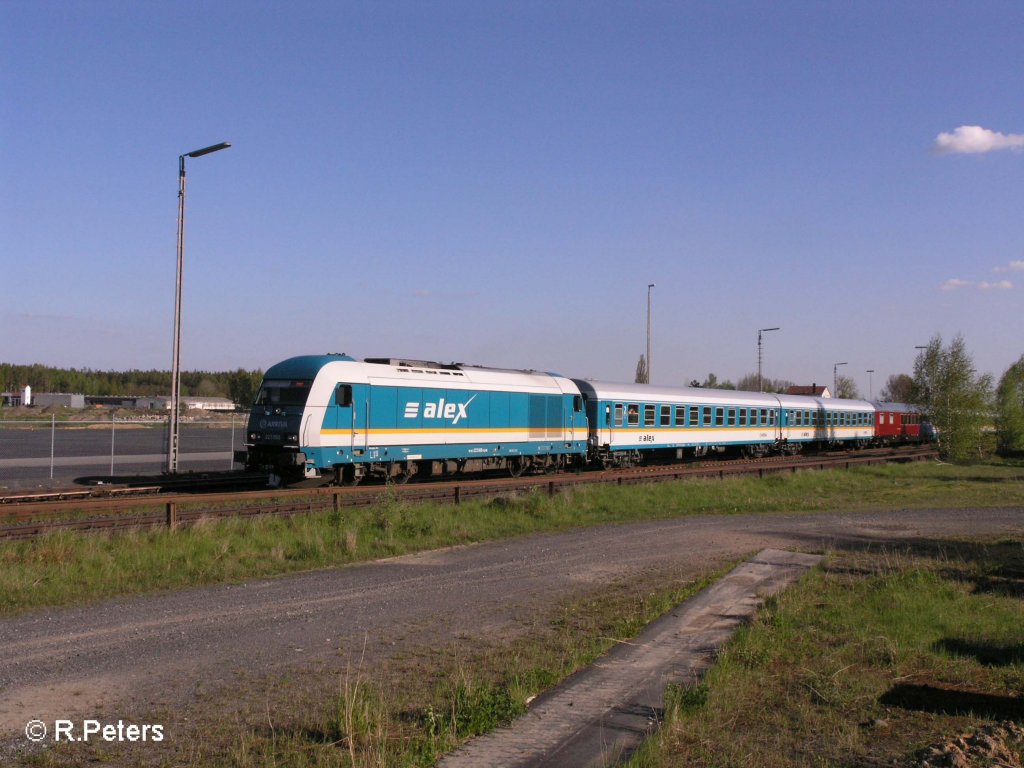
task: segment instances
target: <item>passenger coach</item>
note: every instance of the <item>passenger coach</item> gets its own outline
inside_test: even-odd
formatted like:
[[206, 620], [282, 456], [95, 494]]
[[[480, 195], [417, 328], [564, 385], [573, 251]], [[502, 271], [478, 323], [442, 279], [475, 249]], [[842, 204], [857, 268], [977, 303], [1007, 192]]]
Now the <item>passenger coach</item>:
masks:
[[618, 384], [576, 379], [575, 383], [584, 396], [590, 428], [589, 447], [591, 456], [605, 466], [627, 466], [652, 458], [664, 460], [678, 459], [686, 455], [702, 456], [734, 447], [751, 456], [759, 456], [774, 450], [796, 453], [806, 444], [867, 443], [873, 436], [873, 408], [869, 402], [697, 388], [666, 388], [637, 384]]

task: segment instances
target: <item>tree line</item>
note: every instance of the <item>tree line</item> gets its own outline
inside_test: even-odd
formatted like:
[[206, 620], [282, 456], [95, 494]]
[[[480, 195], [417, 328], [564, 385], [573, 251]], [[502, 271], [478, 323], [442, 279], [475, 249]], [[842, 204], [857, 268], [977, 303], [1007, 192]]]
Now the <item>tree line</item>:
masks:
[[[171, 372], [156, 370], [98, 371], [88, 369], [67, 369], [50, 367], [39, 364], [23, 365], [0, 363], [0, 384], [4, 391], [19, 392], [28, 384], [35, 393], [71, 393], [92, 396], [169, 396], [171, 391]], [[181, 371], [182, 396], [223, 397], [231, 399], [236, 405], [244, 407], [252, 403], [262, 380], [263, 371], [239, 369], [231, 372]]]

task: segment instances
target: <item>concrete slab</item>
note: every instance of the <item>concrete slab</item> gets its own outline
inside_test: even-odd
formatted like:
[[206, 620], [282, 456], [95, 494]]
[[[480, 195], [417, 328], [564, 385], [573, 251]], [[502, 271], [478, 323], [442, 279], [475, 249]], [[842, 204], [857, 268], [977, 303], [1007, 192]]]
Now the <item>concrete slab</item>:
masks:
[[658, 726], [664, 716], [664, 695], [667, 684], [694, 685], [712, 664], [717, 651], [741, 624], [749, 620], [767, 596], [780, 592], [821, 560], [820, 556], [766, 549], [703, 591], [648, 625], [633, 643], [621, 644], [535, 701], [526, 714], [509, 726], [473, 740], [438, 763], [441, 768], [586, 766], [592, 768], [614, 765], [634, 752]]

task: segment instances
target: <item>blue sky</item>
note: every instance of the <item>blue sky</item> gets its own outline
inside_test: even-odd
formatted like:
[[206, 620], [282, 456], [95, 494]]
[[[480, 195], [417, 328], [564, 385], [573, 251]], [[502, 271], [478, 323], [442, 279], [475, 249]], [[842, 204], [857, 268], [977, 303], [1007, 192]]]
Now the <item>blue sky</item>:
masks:
[[104, 369], [171, 367], [178, 155], [222, 141], [233, 142], [227, 151], [188, 160], [182, 367], [189, 369], [263, 368], [293, 354], [345, 351], [355, 356], [400, 356], [554, 370], [573, 376], [630, 381], [645, 344], [646, 285], [654, 281], [653, 382], [678, 385], [711, 372], [732, 380], [757, 369], [757, 328], [782, 326], [765, 337], [765, 376], [828, 383], [837, 361], [867, 395], [869, 368], [876, 392], [889, 374], [911, 371], [916, 345], [962, 333], [980, 371], [1000, 375], [1024, 350], [1024, 3], [1000, 3], [217, 2], [0, 2], [0, 138], [4, 165], [0, 207], [0, 361]]

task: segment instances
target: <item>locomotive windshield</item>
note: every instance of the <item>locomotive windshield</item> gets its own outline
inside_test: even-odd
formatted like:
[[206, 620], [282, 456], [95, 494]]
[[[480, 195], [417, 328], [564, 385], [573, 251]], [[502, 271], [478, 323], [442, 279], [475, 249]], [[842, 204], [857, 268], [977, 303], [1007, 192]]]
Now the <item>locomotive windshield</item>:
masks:
[[286, 406], [290, 405], [301, 406], [305, 405], [313, 380], [265, 380], [255, 400], [255, 406]]

